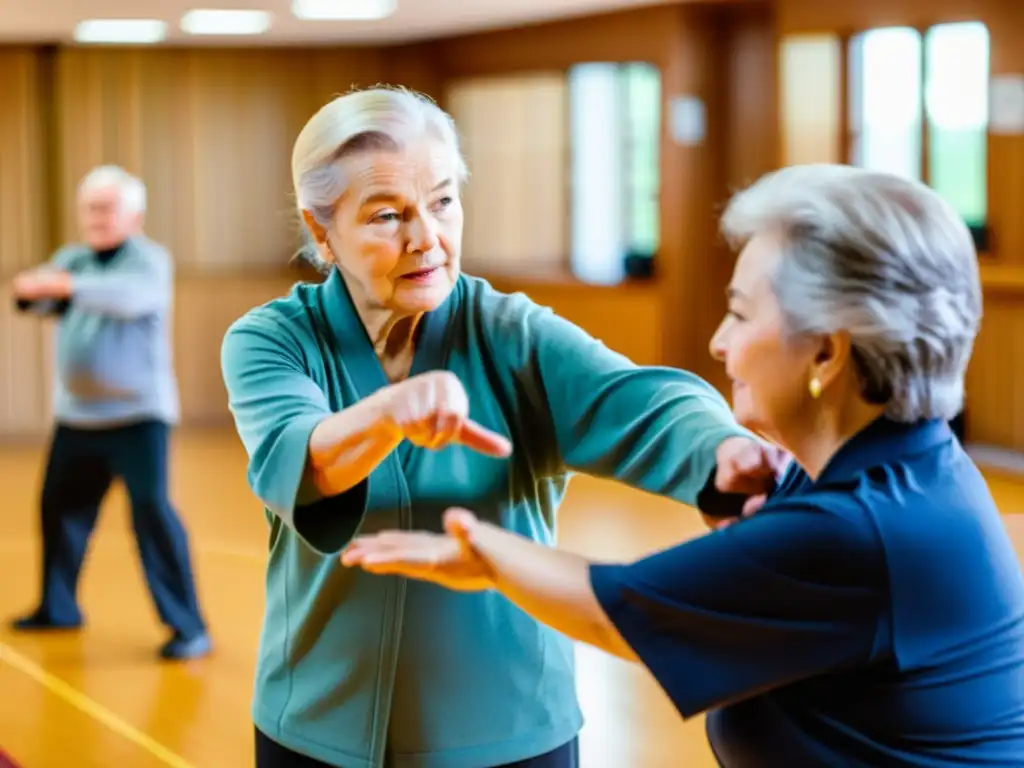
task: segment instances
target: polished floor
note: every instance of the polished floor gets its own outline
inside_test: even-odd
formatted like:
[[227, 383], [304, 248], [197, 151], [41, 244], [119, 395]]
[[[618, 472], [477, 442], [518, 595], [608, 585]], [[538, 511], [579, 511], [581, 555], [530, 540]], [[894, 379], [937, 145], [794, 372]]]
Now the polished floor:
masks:
[[[226, 431], [180, 434], [175, 445], [174, 494], [191, 533], [202, 599], [212, 625], [217, 650], [211, 658], [183, 665], [161, 664], [154, 659], [154, 648], [164, 639], [142, 581], [121, 493], [116, 491], [108, 501], [89, 554], [81, 594], [89, 625], [82, 634], [22, 637], [0, 628], [0, 750], [8, 752], [26, 768], [248, 768], [252, 763], [252, 735], [248, 712], [262, 607], [265, 523], [245, 484], [245, 458], [235, 438]], [[588, 723], [582, 735], [582, 768], [710, 768], [714, 765], [705, 742], [701, 718], [682, 724], [646, 672], [583, 646], [579, 649], [579, 693]], [[562, 546], [599, 558], [627, 559], [700, 532], [697, 515], [664, 501], [587, 477], [575, 480], [561, 518]], [[41, 450], [32, 448], [0, 447], [0, 477], [5, 491], [0, 516], [0, 616], [6, 618], [30, 607], [37, 596], [36, 500], [41, 469]], [[1024, 479], [992, 474], [991, 485], [1004, 512], [1024, 512]], [[1009, 515], [1006, 522], [1024, 558], [1024, 516]]]

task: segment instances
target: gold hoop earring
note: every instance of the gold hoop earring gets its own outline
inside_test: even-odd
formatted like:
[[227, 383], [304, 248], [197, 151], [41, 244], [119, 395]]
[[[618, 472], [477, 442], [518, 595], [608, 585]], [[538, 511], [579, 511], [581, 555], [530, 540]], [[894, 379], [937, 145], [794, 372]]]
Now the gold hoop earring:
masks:
[[818, 399], [822, 392], [822, 385], [820, 379], [817, 377], [813, 377], [809, 383], [809, 390], [810, 394], [813, 399]]

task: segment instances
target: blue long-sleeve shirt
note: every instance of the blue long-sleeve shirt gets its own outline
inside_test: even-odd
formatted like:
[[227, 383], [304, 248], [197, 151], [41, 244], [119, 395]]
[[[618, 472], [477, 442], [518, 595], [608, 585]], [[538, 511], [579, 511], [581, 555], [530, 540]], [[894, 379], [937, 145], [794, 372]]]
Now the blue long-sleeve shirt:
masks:
[[104, 428], [151, 419], [174, 423], [179, 419], [179, 394], [173, 366], [170, 323], [173, 291], [173, 261], [165, 248], [142, 235], [127, 240], [117, 251], [99, 255], [83, 244], [68, 245], [55, 253], [49, 265], [72, 274], [72, 294], [68, 302], [36, 302], [23, 309], [40, 314], [59, 315], [54, 371], [54, 412], [57, 423], [82, 428]]

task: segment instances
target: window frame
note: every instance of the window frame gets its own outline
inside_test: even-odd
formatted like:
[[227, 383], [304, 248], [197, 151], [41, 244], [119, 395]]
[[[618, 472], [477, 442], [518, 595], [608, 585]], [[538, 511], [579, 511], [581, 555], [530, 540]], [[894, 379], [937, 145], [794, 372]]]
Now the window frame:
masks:
[[[860, 26], [822, 31], [816, 34], [836, 36], [838, 42], [840, 71], [839, 97], [839, 113], [840, 123], [839, 150], [843, 163], [853, 164], [853, 151], [855, 140], [861, 128], [853, 125], [851, 118], [851, 42], [859, 35], [881, 29], [898, 28], [914, 29], [921, 38], [920, 52], [921, 82], [919, 107], [921, 116], [920, 161], [922, 183], [931, 186], [931, 143], [927, 107], [928, 55], [927, 35], [932, 28], [951, 24], [968, 23], [983, 23], [991, 38], [991, 31], [985, 21], [980, 19], [959, 19], [946, 21], [934, 21], [925, 24], [893, 22], [879, 26]], [[968, 224], [979, 257], [989, 257], [991, 243], [990, 208], [992, 197], [991, 151], [992, 139], [990, 128], [986, 124], [985, 169], [986, 214], [984, 223], [980, 226]], [[990, 47], [989, 84], [991, 81], [991, 51]]]
[[[624, 244], [621, 256], [623, 260], [623, 276], [618, 283], [593, 285], [618, 285], [634, 281], [648, 282], [654, 278], [655, 267], [661, 252], [663, 228], [663, 213], [661, 207], [663, 175], [662, 164], [664, 153], [664, 128], [666, 117], [666, 97], [663, 68], [657, 61], [643, 59], [589, 59], [574, 62], [565, 67], [566, 98], [571, 100], [572, 72], [577, 67], [591, 65], [606, 65], [614, 70], [617, 98], [622, 102], [628, 102], [630, 86], [628, 72], [631, 67], [648, 67], [657, 74], [659, 95], [658, 128], [655, 135], [657, 182], [653, 192], [656, 212], [656, 247], [649, 253], [640, 253], [634, 250], [637, 235], [633, 228], [636, 197], [640, 191], [632, 182], [631, 170], [635, 160], [637, 138], [631, 130], [629, 115], [624, 109], [619, 115], [619, 128], [622, 139], [620, 150], [622, 180], [620, 186]], [[566, 214], [569, 220], [573, 220], [576, 197], [573, 187], [573, 138], [570, 131], [567, 143], [566, 182], [569, 186], [567, 201], [568, 210]], [[566, 267], [573, 278], [591, 284], [578, 276], [572, 262], [574, 245], [570, 228]], [[571, 115], [571, 103], [566, 112]]]

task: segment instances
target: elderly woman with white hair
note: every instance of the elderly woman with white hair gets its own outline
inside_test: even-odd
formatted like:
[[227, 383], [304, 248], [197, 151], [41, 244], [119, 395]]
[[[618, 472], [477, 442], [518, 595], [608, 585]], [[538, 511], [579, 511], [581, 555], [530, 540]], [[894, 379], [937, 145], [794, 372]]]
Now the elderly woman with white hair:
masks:
[[270, 529], [266, 611], [253, 705], [257, 767], [291, 766], [491, 768], [504, 765], [563, 768], [577, 765], [576, 738], [582, 720], [575, 696], [572, 647], [567, 638], [535, 622], [498, 593], [456, 594], [431, 585], [344, 568], [338, 556], [354, 535], [399, 527], [442, 531], [442, 512], [451, 505], [472, 505], [485, 520], [546, 546], [552, 542], [557, 509], [572, 470], [601, 475], [691, 504], [714, 499], [716, 487], [734, 501], [757, 497], [775, 483], [774, 452], [737, 423], [721, 395], [692, 374], [661, 368], [640, 368], [522, 295], [502, 295], [482, 280], [459, 274], [462, 225], [460, 190], [466, 174], [452, 120], [432, 102], [406, 90], [376, 88], [339, 97], [314, 114], [295, 142], [292, 165], [296, 200], [328, 279], [248, 312], [224, 338], [222, 364], [232, 414], [250, 458], [248, 479], [265, 506]]
[[970, 234], [948, 205], [923, 185], [882, 173], [837, 166], [808, 166], [777, 171], [734, 198], [723, 219], [724, 232], [742, 250], [728, 292], [728, 313], [710, 344], [733, 383], [734, 410], [741, 423], [783, 445], [796, 459], [775, 491], [756, 515], [630, 564], [595, 564], [567, 552], [544, 548], [459, 508], [446, 513], [446, 533], [385, 532], [356, 539], [342, 558], [376, 574], [399, 574], [466, 591], [500, 592], [540, 621], [572, 637], [647, 666], [684, 718], [708, 711], [708, 738], [724, 768], [1021, 765], [1024, 757], [1024, 586], [1020, 566], [984, 480], [946, 425], [962, 404], [964, 375], [982, 313], [978, 269]]

